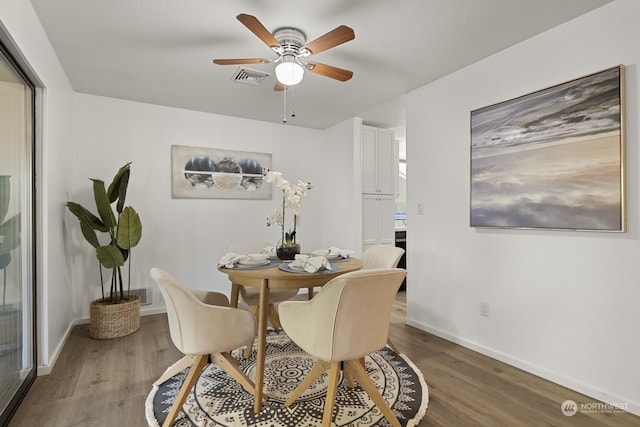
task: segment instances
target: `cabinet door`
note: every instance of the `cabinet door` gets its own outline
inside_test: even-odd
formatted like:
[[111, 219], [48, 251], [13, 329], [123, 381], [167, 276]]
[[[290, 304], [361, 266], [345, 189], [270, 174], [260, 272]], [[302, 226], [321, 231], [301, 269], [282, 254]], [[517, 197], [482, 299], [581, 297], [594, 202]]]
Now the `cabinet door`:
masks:
[[398, 153], [397, 144], [394, 138], [394, 132], [383, 129], [378, 129], [377, 154], [377, 185], [378, 193], [383, 194], [395, 195], [396, 191], [396, 184], [398, 177], [397, 168], [398, 170]]
[[395, 201], [393, 196], [386, 196], [382, 197], [379, 197], [377, 201], [378, 206], [379, 224], [378, 228], [379, 230], [378, 243], [380, 244], [395, 245]]
[[378, 197], [374, 195], [364, 195], [363, 198], [363, 244], [365, 247], [369, 245], [376, 245], [379, 241], [379, 226]]
[[372, 194], [378, 192], [377, 175], [377, 161], [378, 157], [376, 153], [377, 149], [377, 129], [369, 126], [362, 126], [362, 142], [361, 151], [362, 173], [362, 192]]
[[366, 247], [377, 244], [382, 244], [395, 245], [395, 223], [394, 219], [395, 211], [395, 202], [392, 196], [364, 195], [363, 198], [363, 246]]

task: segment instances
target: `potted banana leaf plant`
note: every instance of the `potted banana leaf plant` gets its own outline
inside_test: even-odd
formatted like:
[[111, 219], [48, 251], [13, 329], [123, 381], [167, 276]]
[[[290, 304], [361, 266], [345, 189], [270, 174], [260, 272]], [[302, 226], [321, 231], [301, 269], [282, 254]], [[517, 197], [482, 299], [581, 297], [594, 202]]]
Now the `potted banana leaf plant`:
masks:
[[[131, 265], [131, 249], [139, 243], [142, 233], [142, 225], [138, 214], [132, 206], [125, 206], [131, 163], [127, 163], [119, 169], [107, 189], [103, 180], [92, 179], [95, 204], [98, 216], [76, 202], [69, 201], [65, 205], [79, 221], [82, 234], [95, 251], [98, 263], [102, 293], [102, 298], [92, 301], [90, 305], [90, 322], [89, 331], [92, 338], [105, 339], [128, 335], [139, 329], [140, 319], [140, 303], [138, 295], [130, 295]], [[105, 276], [103, 269], [110, 272], [110, 284], [108, 293], [105, 293]], [[128, 262], [126, 286], [122, 270]]]

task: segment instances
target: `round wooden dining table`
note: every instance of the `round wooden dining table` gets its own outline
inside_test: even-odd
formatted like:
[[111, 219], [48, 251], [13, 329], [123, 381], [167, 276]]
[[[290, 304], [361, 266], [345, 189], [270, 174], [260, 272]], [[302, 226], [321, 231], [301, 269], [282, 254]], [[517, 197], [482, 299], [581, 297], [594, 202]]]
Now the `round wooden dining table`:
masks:
[[287, 262], [270, 263], [274, 266], [266, 268], [234, 268], [218, 267], [219, 271], [227, 275], [232, 284], [231, 299], [231, 307], [237, 307], [239, 291], [239, 285], [260, 288], [258, 322], [255, 389], [254, 412], [258, 413], [262, 410], [266, 344], [268, 308], [269, 304], [269, 288], [308, 288], [311, 296], [312, 288], [321, 287], [332, 279], [345, 273], [361, 269], [363, 264], [360, 259], [350, 258], [345, 261], [331, 263], [333, 269], [314, 273], [285, 271], [279, 267]]

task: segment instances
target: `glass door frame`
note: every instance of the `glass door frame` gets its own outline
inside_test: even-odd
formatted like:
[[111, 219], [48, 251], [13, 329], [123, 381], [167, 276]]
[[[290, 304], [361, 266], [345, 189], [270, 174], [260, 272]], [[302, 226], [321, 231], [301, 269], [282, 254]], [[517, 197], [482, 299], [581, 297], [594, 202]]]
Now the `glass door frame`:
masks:
[[41, 118], [39, 105], [42, 91], [33, 83], [36, 79], [30, 77], [24, 69], [28, 70], [29, 74], [35, 75], [16, 47], [7, 31], [0, 24], [0, 51], [24, 82], [32, 90], [31, 101], [31, 138], [29, 151], [31, 163], [27, 169], [32, 175], [27, 179], [30, 184], [30, 200], [28, 216], [31, 227], [29, 238], [31, 262], [30, 270], [31, 290], [31, 331], [24, 331], [31, 334], [31, 369], [25, 373], [23, 380], [4, 410], [0, 414], [0, 425], [5, 426], [9, 421], [26, 395], [37, 376], [38, 334], [38, 295], [37, 291], [38, 281], [38, 249], [37, 242], [38, 220], [37, 180], [38, 176], [37, 172], [38, 168], [37, 157], [38, 147], [36, 141], [40, 140], [38, 132]]

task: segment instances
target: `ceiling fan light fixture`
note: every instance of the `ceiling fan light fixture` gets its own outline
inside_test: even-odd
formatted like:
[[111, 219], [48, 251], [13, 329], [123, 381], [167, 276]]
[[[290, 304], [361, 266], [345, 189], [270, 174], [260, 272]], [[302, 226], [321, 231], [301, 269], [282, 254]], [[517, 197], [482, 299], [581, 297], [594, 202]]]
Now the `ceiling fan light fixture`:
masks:
[[298, 84], [302, 81], [304, 74], [304, 67], [300, 64], [294, 60], [293, 56], [284, 56], [282, 61], [276, 66], [275, 71], [276, 77], [279, 82], [287, 86], [293, 86]]
[[354, 39], [355, 35], [353, 29], [345, 25], [341, 25], [310, 42], [306, 42], [306, 35], [297, 28], [289, 27], [281, 27], [271, 32], [254, 16], [246, 14], [239, 14], [236, 18], [274, 52], [279, 57], [275, 59], [257, 58], [213, 59], [214, 63], [220, 65], [269, 64], [276, 65], [275, 72], [277, 81], [274, 87], [274, 91], [282, 91], [288, 86], [298, 85], [303, 79], [305, 70], [343, 82], [352, 78], [354, 72], [329, 65], [313, 62], [307, 62], [306, 58], [337, 46]]

